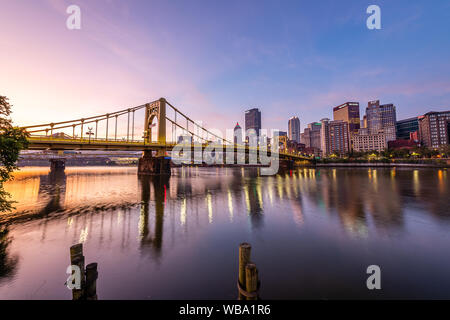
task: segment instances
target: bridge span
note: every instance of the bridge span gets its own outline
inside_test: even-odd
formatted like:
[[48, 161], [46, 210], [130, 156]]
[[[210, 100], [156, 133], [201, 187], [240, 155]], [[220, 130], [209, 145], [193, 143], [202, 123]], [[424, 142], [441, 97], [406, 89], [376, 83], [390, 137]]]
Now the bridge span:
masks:
[[[247, 158], [252, 151], [260, 152], [264, 150], [270, 154], [271, 145], [263, 149], [256, 145], [240, 144], [229, 141], [205, 128], [202, 124], [197, 123], [163, 98], [143, 105], [125, 109], [115, 112], [80, 119], [22, 127], [28, 132], [29, 150], [81, 150], [136, 151], [142, 151], [143, 155], [139, 160], [139, 174], [170, 174], [170, 157], [172, 149], [182, 141], [184, 146], [197, 147], [201, 146], [202, 151], [209, 146], [213, 145], [226, 151], [232, 149], [234, 153], [243, 152]], [[311, 161], [310, 157], [296, 153], [287, 153], [286, 148], [279, 153], [279, 160], [285, 162], [289, 168], [295, 161]], [[139, 127], [142, 131], [142, 126], [134, 122], [139, 112], [143, 112], [144, 122], [142, 137], [139, 133]], [[277, 138], [273, 143], [274, 150], [278, 150], [279, 143]], [[184, 142], [187, 137], [189, 143]]]

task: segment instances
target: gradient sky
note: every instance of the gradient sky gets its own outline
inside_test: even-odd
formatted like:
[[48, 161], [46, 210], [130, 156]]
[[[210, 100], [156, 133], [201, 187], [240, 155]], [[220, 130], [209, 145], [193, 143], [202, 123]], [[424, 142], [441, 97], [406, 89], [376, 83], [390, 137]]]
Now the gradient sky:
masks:
[[[360, 101], [362, 115], [369, 100], [380, 99], [381, 103], [395, 103], [398, 119], [419, 115], [429, 111], [450, 110], [450, 0], [419, 1], [323, 1], [224, 1], [168, 0], [164, 1], [78, 0], [0, 0], [0, 94], [8, 96], [14, 106], [13, 118], [16, 124], [23, 125], [65, 120], [114, 111], [164, 97], [196, 120], [202, 120], [206, 127], [223, 129], [234, 127], [236, 121], [243, 122], [244, 110], [254, 107], [261, 108], [263, 127], [287, 130], [287, 118], [295, 115], [300, 118], [302, 131], [306, 124], [327, 117], [332, 118], [332, 107], [348, 101]], [[382, 30], [368, 30], [366, 26], [366, 7], [374, 3], [381, 7]], [[66, 9], [71, 3], [81, 6], [82, 30], [66, 29]]]

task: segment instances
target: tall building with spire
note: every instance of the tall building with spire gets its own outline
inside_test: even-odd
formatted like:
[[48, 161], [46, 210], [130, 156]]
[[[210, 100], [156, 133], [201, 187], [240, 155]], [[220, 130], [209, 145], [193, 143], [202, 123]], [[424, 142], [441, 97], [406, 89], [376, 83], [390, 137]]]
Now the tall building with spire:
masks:
[[296, 141], [294, 142], [300, 143], [300, 121], [298, 117], [294, 116], [295, 117], [291, 117], [288, 122], [288, 136], [291, 141]]
[[238, 122], [237, 122], [235, 127], [234, 128], [234, 143], [237, 144], [242, 144], [243, 140], [242, 139], [242, 128], [240, 126]]

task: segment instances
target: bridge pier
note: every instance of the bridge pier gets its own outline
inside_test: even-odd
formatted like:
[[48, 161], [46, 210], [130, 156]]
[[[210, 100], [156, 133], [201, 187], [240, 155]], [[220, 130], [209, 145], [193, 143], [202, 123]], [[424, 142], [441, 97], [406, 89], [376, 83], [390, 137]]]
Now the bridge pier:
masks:
[[58, 159], [57, 158], [55, 159], [50, 159], [50, 166], [51, 172], [60, 171], [64, 171], [65, 169], [65, 163], [66, 159], [62, 158]]
[[283, 170], [293, 170], [294, 168], [294, 162], [293, 160], [285, 159], [280, 159], [279, 162], [279, 168]]
[[160, 156], [152, 157], [152, 151], [144, 151], [144, 156], [139, 159], [138, 166], [138, 175], [171, 175], [171, 168], [170, 159], [166, 159], [164, 156]]

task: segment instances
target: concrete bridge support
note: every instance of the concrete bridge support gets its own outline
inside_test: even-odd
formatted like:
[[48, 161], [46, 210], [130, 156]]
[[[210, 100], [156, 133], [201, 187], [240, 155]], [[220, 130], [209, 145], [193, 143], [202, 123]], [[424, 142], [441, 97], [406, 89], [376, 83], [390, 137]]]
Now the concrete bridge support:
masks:
[[60, 159], [50, 159], [50, 166], [51, 172], [60, 171], [64, 171], [65, 169], [65, 163], [66, 159], [62, 158]]
[[294, 160], [284, 159], [280, 159], [279, 166], [280, 170], [290, 170], [294, 169]]
[[144, 151], [143, 157], [139, 159], [138, 166], [138, 175], [171, 175], [171, 166], [170, 159], [167, 159], [163, 156], [153, 156], [151, 151]]

